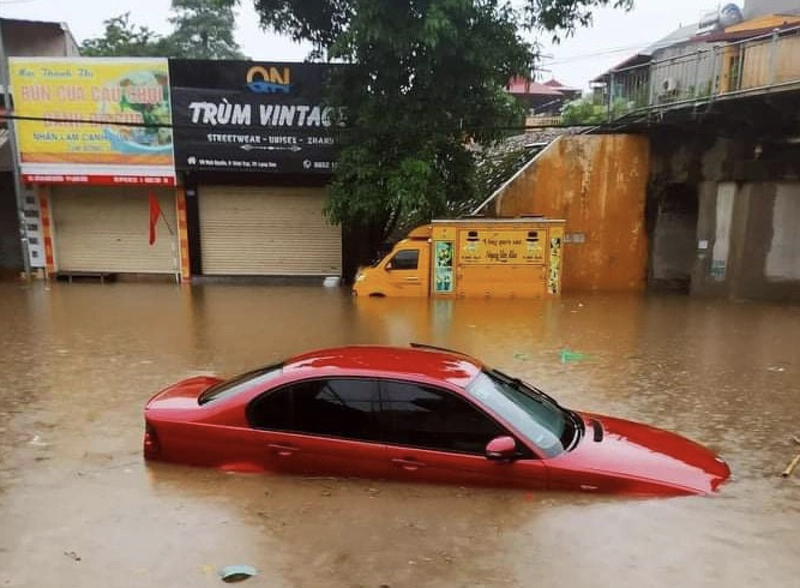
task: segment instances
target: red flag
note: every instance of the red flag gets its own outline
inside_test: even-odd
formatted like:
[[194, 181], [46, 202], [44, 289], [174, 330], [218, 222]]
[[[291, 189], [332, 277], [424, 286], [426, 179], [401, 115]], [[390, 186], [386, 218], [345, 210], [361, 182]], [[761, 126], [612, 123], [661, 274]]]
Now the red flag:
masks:
[[152, 191], [149, 194], [149, 243], [152, 247], [156, 240], [156, 227], [159, 217], [163, 214], [158, 200]]

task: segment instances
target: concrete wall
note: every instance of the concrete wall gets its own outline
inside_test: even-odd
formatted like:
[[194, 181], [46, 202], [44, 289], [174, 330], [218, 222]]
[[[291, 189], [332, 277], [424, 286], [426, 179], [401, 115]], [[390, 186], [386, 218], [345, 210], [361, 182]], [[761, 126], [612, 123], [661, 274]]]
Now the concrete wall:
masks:
[[[762, 144], [756, 140], [739, 139], [691, 138], [684, 135], [654, 137], [650, 187], [648, 193], [649, 203], [657, 202], [668, 186], [680, 183], [697, 194], [697, 233], [692, 243], [687, 234], [667, 246], [673, 256], [680, 256], [690, 247], [694, 251], [691, 274], [691, 293], [695, 295], [760, 300], [800, 300], [800, 146], [778, 141]], [[663, 262], [651, 252], [651, 283], [664, 270], [657, 266]], [[653, 242], [662, 243], [656, 234]]]
[[3, 20], [1, 24], [4, 44], [7, 56], [75, 56], [79, 55], [78, 47], [69, 30], [57, 23], [14, 20]]
[[562, 137], [553, 143], [493, 200], [493, 212], [498, 216], [540, 215], [565, 219], [567, 236], [564, 248], [562, 287], [564, 292], [592, 291], [642, 290], [646, 283], [647, 245], [644, 211], [649, 162], [649, 145], [646, 137], [630, 135], [582, 135]]

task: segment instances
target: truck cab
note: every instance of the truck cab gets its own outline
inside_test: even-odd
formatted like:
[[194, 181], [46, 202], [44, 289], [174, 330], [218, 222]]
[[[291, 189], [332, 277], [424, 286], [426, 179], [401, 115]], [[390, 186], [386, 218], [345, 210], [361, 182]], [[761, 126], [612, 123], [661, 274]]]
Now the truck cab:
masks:
[[404, 239], [397, 243], [391, 252], [371, 267], [359, 268], [352, 291], [359, 296], [389, 297], [412, 297], [429, 296], [430, 258], [430, 244], [431, 228], [429, 224], [415, 229]]

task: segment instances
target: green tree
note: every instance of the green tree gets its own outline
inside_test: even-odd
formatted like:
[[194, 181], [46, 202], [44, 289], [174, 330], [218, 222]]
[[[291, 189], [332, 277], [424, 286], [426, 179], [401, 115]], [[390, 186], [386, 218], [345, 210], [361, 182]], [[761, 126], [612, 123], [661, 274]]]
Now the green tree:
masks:
[[170, 57], [204, 58], [209, 59], [242, 59], [244, 56], [234, 38], [235, 14], [230, 4], [224, 4], [216, 0], [172, 0], [172, 10], [175, 14], [168, 20], [175, 27], [173, 33], [165, 40]]
[[597, 125], [605, 123], [617, 118], [623, 115], [630, 110], [630, 104], [622, 98], [617, 98], [613, 102], [610, 114], [609, 111], [609, 104], [594, 97], [586, 97], [580, 99], [571, 101], [564, 105], [562, 112], [562, 124], [567, 125]]
[[89, 57], [123, 56], [142, 57], [163, 55], [164, 48], [162, 39], [158, 34], [146, 27], [137, 25], [130, 22], [130, 12], [104, 20], [105, 31], [101, 36], [84, 40], [80, 48], [81, 54]]
[[256, 6], [265, 25], [295, 38], [313, 41], [318, 55], [324, 55], [330, 60], [347, 63], [349, 67], [337, 68], [328, 87], [328, 100], [344, 114], [338, 137], [341, 149], [326, 211], [331, 221], [359, 231], [360, 241], [366, 245], [360, 256], [364, 262], [396, 227], [426, 221], [475, 198], [475, 165], [468, 142], [489, 142], [501, 136], [501, 128], [519, 124], [521, 112], [504, 88], [511, 76], [531, 70], [532, 48], [518, 35], [518, 14], [499, 0], [369, 0], [314, 2], [307, 0], [258, 0]]
[[619, 9], [630, 10], [634, 4], [634, 0], [525, 0], [525, 14], [527, 18], [527, 25], [534, 28], [552, 33], [554, 40], [558, 41], [561, 36], [574, 34], [577, 28], [591, 25], [594, 8], [610, 6]]
[[128, 13], [105, 20], [105, 33], [98, 37], [85, 40], [81, 46], [81, 54], [87, 56], [127, 56], [136, 57], [151, 56], [185, 58], [238, 59], [245, 58], [234, 39], [235, 15], [231, 4], [215, 0], [172, 0], [172, 16], [168, 19], [174, 30], [166, 36], [161, 36], [147, 27], [133, 24]]
[[570, 34], [575, 27], [590, 22], [592, 8], [607, 5], [629, 8], [633, 0], [526, 0], [523, 13], [515, 12], [505, 0], [253, 0], [262, 25], [299, 41], [310, 41], [314, 48], [313, 57], [350, 64], [338, 70], [328, 87], [328, 98], [332, 106], [343, 107], [343, 125], [339, 132], [340, 155], [327, 208], [328, 217], [352, 231], [355, 226], [364, 247], [360, 255], [364, 262], [398, 224], [414, 223], [463, 209], [463, 203], [476, 200], [476, 162], [467, 145], [470, 140], [488, 144], [500, 137], [504, 126], [518, 123], [520, 113], [503, 88], [512, 75], [529, 73], [535, 51], [518, 34], [523, 27], [549, 31], [555, 35]]

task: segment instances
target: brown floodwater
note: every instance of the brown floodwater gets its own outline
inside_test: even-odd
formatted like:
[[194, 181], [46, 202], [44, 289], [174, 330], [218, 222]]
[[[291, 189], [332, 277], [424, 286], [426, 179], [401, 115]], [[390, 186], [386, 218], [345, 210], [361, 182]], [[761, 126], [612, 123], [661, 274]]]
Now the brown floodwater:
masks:
[[[342, 289], [229, 284], [183, 286], [147, 283], [1, 284], [0, 292], [0, 587], [199, 587], [220, 585], [217, 569], [228, 564], [250, 564], [261, 572], [245, 585], [271, 587], [577, 587], [800, 587], [800, 471], [787, 480], [779, 474], [800, 449], [790, 438], [800, 432], [800, 307], [668, 297], [575, 295], [552, 301], [500, 301], [354, 300]], [[233, 374], [310, 348], [348, 343], [406, 344], [413, 340], [460, 349], [543, 387], [567, 406], [644, 421], [685, 434], [717, 450], [730, 464], [735, 477], [717, 496], [643, 500], [556, 493], [532, 493], [362, 481], [233, 474], [171, 465], [145, 465], [141, 458], [142, 407], [152, 393], [181, 377], [208, 372]], [[565, 348], [585, 354], [581, 361], [561, 363], [559, 351]]]

